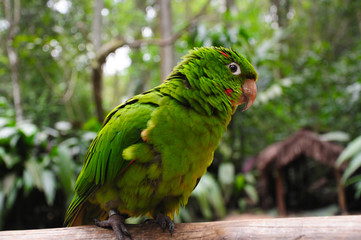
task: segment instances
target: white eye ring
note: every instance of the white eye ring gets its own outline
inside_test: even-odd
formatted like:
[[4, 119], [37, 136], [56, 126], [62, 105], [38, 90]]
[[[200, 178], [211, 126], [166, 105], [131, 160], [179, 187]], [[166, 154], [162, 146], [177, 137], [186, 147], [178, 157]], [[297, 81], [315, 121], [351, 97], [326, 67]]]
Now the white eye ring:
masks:
[[233, 62], [227, 65], [227, 66], [230, 70], [233, 75], [237, 75], [241, 74], [241, 69], [239, 65], [237, 63]]

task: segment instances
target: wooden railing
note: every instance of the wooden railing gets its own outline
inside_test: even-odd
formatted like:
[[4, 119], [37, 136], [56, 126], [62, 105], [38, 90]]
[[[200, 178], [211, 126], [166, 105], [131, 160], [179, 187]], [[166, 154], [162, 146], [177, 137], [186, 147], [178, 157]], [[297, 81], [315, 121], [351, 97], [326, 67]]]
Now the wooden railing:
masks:
[[[274, 218], [208, 222], [176, 224], [175, 231], [172, 237], [168, 232], [164, 232], [156, 225], [151, 224], [133, 225], [126, 225], [133, 239], [170, 239], [174, 240], [185, 239], [251, 239], [255, 240], [274, 239], [290, 239], [294, 240], [313, 239], [361, 239], [361, 215], [356, 215], [352, 216], [312, 217], [286, 218]], [[77, 227], [30, 230], [26, 230], [4, 231], [0, 232], [0, 239], [14, 240], [17, 239], [65, 239], [69, 240], [78, 239], [116, 239], [112, 230], [104, 229], [90, 225]]]

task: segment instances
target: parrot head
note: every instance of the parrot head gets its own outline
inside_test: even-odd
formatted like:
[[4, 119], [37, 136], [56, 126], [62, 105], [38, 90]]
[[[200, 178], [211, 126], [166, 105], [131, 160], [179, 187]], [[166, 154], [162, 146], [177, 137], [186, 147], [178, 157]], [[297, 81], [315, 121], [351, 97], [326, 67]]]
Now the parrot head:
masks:
[[185, 76], [188, 82], [189, 88], [195, 88], [200, 90], [207, 96], [217, 95], [222, 97], [227, 100], [234, 110], [239, 105], [244, 104], [243, 112], [252, 105], [255, 100], [257, 93], [256, 81], [258, 80], [258, 75], [254, 68], [246, 58], [234, 51], [234, 50], [222, 47], [203, 47], [193, 49], [184, 57], [182, 62], [177, 70]]

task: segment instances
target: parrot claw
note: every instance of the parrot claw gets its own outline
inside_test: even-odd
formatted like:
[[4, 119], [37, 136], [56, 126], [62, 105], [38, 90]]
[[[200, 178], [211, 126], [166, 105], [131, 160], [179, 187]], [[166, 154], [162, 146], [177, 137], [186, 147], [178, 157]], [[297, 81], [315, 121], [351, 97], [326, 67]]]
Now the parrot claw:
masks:
[[124, 223], [125, 219], [119, 212], [114, 210], [110, 210], [109, 213], [109, 217], [107, 220], [101, 221], [97, 219], [94, 220], [95, 225], [99, 227], [106, 228], [112, 228], [118, 240], [122, 240], [126, 238], [127, 237], [131, 239], [132, 239], [131, 236]]
[[168, 229], [171, 235], [171, 237], [173, 233], [175, 228], [175, 224], [174, 223], [169, 216], [166, 216], [162, 214], [157, 214], [155, 220], [154, 218], [154, 222], [158, 223], [163, 230], [164, 231]]
[[171, 218], [162, 214], [157, 214], [155, 218], [156, 219], [149, 219], [145, 220], [144, 224], [150, 224], [157, 223], [162, 229], [164, 231], [168, 229], [172, 237], [173, 231], [174, 233], [175, 226], [174, 222], [170, 219]]

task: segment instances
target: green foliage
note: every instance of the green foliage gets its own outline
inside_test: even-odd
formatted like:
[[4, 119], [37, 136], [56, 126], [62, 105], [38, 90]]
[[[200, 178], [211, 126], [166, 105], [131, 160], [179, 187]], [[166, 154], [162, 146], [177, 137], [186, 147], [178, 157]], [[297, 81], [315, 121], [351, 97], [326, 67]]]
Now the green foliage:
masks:
[[206, 173], [201, 179], [194, 191], [192, 193], [192, 197], [194, 197], [198, 200], [199, 206], [203, 215], [204, 219], [211, 220], [213, 217], [213, 211], [217, 217], [220, 218], [224, 217], [226, 213], [226, 210], [221, 190], [217, 182], [214, 177], [210, 173]]
[[356, 190], [355, 194], [355, 198], [360, 198], [361, 194], [361, 174], [354, 174], [361, 166], [361, 136], [359, 136], [351, 142], [348, 145], [341, 154], [338, 159], [336, 163], [337, 168], [338, 167], [342, 165], [343, 163], [348, 162], [348, 164], [343, 174], [342, 179], [343, 183], [347, 186], [348, 185], [354, 184], [354, 186]]
[[[95, 137], [95, 133], [89, 132], [85, 132], [78, 136], [70, 132], [66, 122], [56, 124], [57, 129], [46, 127], [40, 129], [31, 122], [15, 123], [12, 111], [10, 111], [4, 98], [0, 98], [0, 110], [1, 114], [0, 123], [0, 208], [0, 229], [4, 226], [8, 214], [16, 208], [17, 200], [20, 196], [24, 196], [24, 199], [31, 198], [31, 193], [35, 190], [42, 192], [47, 205], [52, 206], [58, 194], [62, 192], [67, 196], [65, 203], [72, 197], [76, 174], [79, 170], [80, 159], [84, 156], [88, 143]], [[76, 166], [74, 160], [78, 161]]]
[[[202, 219], [211, 220], [222, 218], [227, 214], [227, 209], [234, 208], [233, 202], [237, 203], [236, 209], [240, 212], [246, 212], [250, 202], [255, 206], [258, 202], [258, 194], [256, 188], [257, 180], [256, 182], [255, 174], [251, 172], [242, 174], [242, 173], [235, 174], [235, 164], [228, 162], [223, 162], [218, 167], [218, 178], [216, 178], [209, 172], [204, 175], [191, 195], [190, 202], [186, 207], [181, 209], [178, 217], [176, 217], [176, 221], [179, 222], [183, 221], [188, 222], [196, 218], [195, 214], [199, 209], [202, 216]], [[193, 201], [196, 200], [196, 205]]]
[[[243, 212], [247, 211], [247, 199], [249, 199], [253, 202], [251, 203], [255, 205], [259, 202], [259, 197], [256, 188], [257, 181], [254, 173], [250, 172], [251, 173], [239, 174], [237, 175], [235, 181], [235, 187], [236, 193], [242, 197], [238, 197], [238, 204], [239, 210]], [[245, 193], [246, 197], [243, 197]]]
[[223, 198], [225, 202], [229, 201], [230, 198], [232, 194], [235, 183], [235, 167], [232, 163], [226, 162], [219, 164], [218, 171], [218, 181], [221, 187], [223, 194]]

